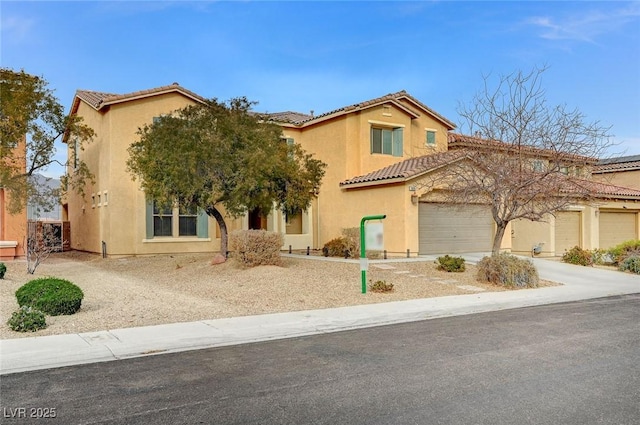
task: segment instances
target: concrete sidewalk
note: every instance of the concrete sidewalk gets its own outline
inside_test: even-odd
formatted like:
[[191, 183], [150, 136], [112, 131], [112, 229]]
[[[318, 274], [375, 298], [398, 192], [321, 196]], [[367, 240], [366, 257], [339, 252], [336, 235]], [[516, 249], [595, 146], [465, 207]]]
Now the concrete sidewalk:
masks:
[[[452, 316], [628, 294], [640, 293], [640, 276], [589, 267], [576, 266], [546, 259], [533, 259], [542, 279], [558, 282], [564, 286], [502, 292], [482, 293], [327, 309], [231, 318], [74, 334], [0, 340], [0, 374], [4, 374], [151, 355], [293, 337]], [[464, 256], [468, 263], [475, 263], [486, 254], [469, 254]], [[423, 262], [431, 257], [420, 257]]]

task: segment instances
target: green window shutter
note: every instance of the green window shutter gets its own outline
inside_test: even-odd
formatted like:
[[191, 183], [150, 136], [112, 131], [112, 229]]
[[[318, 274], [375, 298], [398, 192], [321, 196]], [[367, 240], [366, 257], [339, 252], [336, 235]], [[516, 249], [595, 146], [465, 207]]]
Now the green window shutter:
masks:
[[208, 238], [208, 216], [204, 210], [198, 208], [197, 222], [196, 226], [197, 238]]
[[146, 228], [146, 239], [152, 239], [154, 235], [154, 229], [153, 206], [153, 200], [146, 200], [146, 212], [145, 216]]
[[382, 130], [382, 153], [385, 154], [391, 154], [392, 152], [393, 140], [393, 135], [391, 130], [385, 130]]
[[403, 155], [403, 129], [401, 128], [397, 128], [393, 130], [393, 150], [392, 154], [393, 156], [402, 157]]
[[382, 153], [382, 131], [379, 129], [375, 128], [371, 128], [371, 153]]

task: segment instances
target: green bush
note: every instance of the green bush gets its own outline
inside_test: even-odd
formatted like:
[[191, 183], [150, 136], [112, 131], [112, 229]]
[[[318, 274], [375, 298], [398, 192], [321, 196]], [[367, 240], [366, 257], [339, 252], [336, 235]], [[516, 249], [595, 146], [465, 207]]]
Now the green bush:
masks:
[[484, 257], [477, 265], [477, 279], [483, 281], [487, 281], [500, 286], [524, 288], [525, 287], [537, 287], [539, 282], [539, 278], [537, 270], [531, 261], [525, 259], [521, 259], [506, 253], [503, 253], [496, 256]]
[[7, 269], [5, 264], [0, 262], [0, 279], [4, 279], [5, 274]]
[[621, 262], [618, 267], [620, 271], [628, 271], [636, 274], [640, 274], [640, 256], [632, 255]]
[[20, 306], [30, 306], [45, 313], [53, 316], [74, 314], [80, 309], [82, 300], [84, 295], [80, 288], [67, 280], [51, 277], [45, 277], [33, 280], [20, 287], [16, 292], [17, 301]]
[[622, 243], [612, 248], [608, 251], [615, 265], [618, 265], [625, 260], [628, 256], [640, 256], [640, 240], [630, 240]]
[[574, 247], [564, 253], [562, 257], [562, 261], [568, 263], [578, 265], [586, 266], [590, 266], [594, 264], [594, 255], [591, 251], [583, 249], [575, 245]]
[[437, 257], [437, 264], [438, 262], [437, 270], [443, 270], [449, 272], [465, 272], [465, 262], [464, 258], [460, 257], [453, 257], [446, 255], [442, 257]]
[[34, 332], [46, 328], [46, 320], [43, 312], [28, 306], [22, 306], [19, 310], [13, 312], [11, 317], [7, 323], [12, 330], [19, 332]]
[[282, 264], [280, 252], [282, 246], [284, 242], [283, 235], [279, 233], [262, 230], [237, 230], [230, 233], [229, 238], [229, 244], [230, 250], [234, 252], [234, 258], [240, 262], [243, 266], [252, 267], [262, 265], [275, 265], [279, 266]]
[[370, 285], [369, 287], [371, 292], [379, 292], [377, 293], [389, 292], [393, 291], [394, 285], [391, 283], [385, 283], [387, 282], [383, 280], [379, 280], [373, 283], [370, 280]]
[[591, 251], [592, 255], [593, 263], [596, 264], [601, 265], [605, 265], [612, 264], [613, 260], [611, 255], [608, 250], [600, 249], [595, 249]]

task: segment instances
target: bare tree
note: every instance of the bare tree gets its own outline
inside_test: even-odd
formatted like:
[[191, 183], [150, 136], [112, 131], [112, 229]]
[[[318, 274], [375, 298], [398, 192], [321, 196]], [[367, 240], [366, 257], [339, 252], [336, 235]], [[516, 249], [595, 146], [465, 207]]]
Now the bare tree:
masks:
[[499, 78], [496, 88], [491, 88], [489, 77], [484, 77], [484, 87], [468, 105], [459, 104], [458, 112], [463, 121], [461, 127], [469, 136], [450, 134], [449, 150], [460, 150], [461, 156], [436, 177], [424, 182], [430, 189], [447, 188], [439, 192], [442, 199], [448, 202], [467, 204], [472, 203], [489, 205], [496, 225], [491, 255], [498, 255], [507, 224], [516, 219], [543, 221], [548, 215], [577, 202], [588, 202], [594, 195], [594, 187], [590, 182], [590, 169], [610, 145], [609, 127], [602, 126], [599, 122], [587, 122], [585, 116], [576, 109], [569, 109], [564, 105], [549, 107], [541, 83], [541, 77], [547, 67], [533, 69], [530, 73], [516, 72]]
[[61, 251], [63, 245], [61, 228], [54, 226], [52, 223], [32, 221], [28, 227], [26, 248], [27, 264], [27, 273], [34, 274], [39, 264], [47, 259], [51, 253]]

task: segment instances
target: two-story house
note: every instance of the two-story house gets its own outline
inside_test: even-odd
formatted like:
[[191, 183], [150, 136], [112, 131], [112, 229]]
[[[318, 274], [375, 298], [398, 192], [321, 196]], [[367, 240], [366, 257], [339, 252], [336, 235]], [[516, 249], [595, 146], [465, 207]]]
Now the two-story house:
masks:
[[[384, 213], [384, 247], [390, 252], [403, 254], [454, 253], [490, 250], [495, 226], [488, 208], [482, 205], [454, 206], [433, 199], [421, 187], [420, 180], [465, 156], [463, 147], [449, 149], [461, 141], [453, 134], [454, 124], [406, 92], [401, 91], [317, 115], [289, 112], [265, 114], [265, 118], [282, 125], [284, 143], [295, 143], [328, 165], [318, 196], [308, 210], [294, 217], [287, 217], [275, 210], [266, 218], [250, 212], [244, 217], [227, 222], [229, 229], [263, 228], [284, 234], [283, 249], [321, 248], [328, 241], [340, 235], [343, 228], [359, 227], [361, 217]], [[212, 252], [220, 249], [220, 234], [215, 221], [200, 212], [180, 211], [156, 211], [126, 169], [127, 149], [137, 138], [137, 130], [157, 117], [185, 106], [203, 101], [202, 97], [178, 85], [173, 85], [122, 95], [79, 90], [74, 99], [71, 113], [80, 115], [96, 133], [94, 140], [77, 153], [95, 175], [95, 183], [87, 186], [85, 199], [71, 193], [62, 213], [71, 223], [71, 246], [75, 249], [118, 255], [129, 255], [178, 252]], [[577, 205], [569, 211], [559, 213], [544, 223], [518, 222], [508, 229], [511, 236], [503, 238], [502, 249], [529, 254], [533, 245], [543, 243], [543, 255], [554, 255], [573, 244], [588, 248], [603, 247], [599, 212], [635, 210], [637, 236], [640, 191], [602, 184], [599, 190], [602, 201], [599, 206]]]

